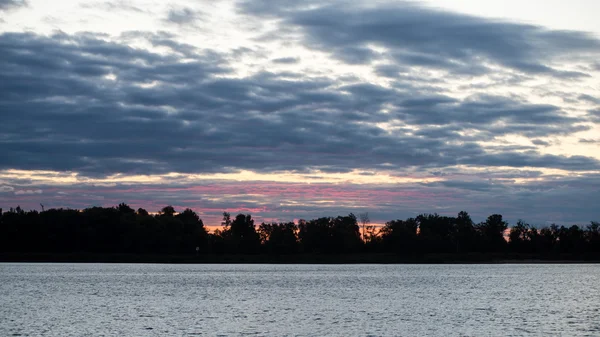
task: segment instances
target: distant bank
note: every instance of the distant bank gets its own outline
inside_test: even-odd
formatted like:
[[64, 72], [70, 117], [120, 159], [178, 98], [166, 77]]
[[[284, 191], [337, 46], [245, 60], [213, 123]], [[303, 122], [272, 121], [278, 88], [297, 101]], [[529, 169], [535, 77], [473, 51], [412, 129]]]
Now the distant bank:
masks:
[[542, 255], [520, 254], [434, 254], [412, 255], [378, 254], [309, 254], [275, 255], [253, 254], [246, 255], [236, 254], [172, 255], [144, 254], [104, 254], [82, 253], [54, 253], [50, 254], [36, 253], [0, 253], [0, 262], [55, 263], [158, 263], [191, 264], [213, 263], [218, 264], [471, 264], [480, 264], [549, 263], [600, 263], [600, 254], [560, 254]]

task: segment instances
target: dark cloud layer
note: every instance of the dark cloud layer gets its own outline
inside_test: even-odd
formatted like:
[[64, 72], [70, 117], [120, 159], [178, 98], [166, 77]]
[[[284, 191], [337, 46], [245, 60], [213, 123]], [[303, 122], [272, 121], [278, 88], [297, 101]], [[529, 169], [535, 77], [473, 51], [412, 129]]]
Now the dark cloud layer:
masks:
[[16, 8], [28, 6], [28, 1], [26, 0], [0, 0], [0, 10], [5, 10], [14, 9]]
[[167, 16], [165, 20], [169, 22], [174, 24], [181, 25], [193, 26], [202, 18], [203, 14], [200, 12], [187, 7], [183, 7], [181, 8], [173, 8], [168, 11]]
[[[590, 157], [569, 157], [558, 155], [541, 155], [531, 148], [526, 152], [510, 147], [484, 148], [477, 142], [508, 134], [519, 134], [530, 137], [567, 134], [586, 129], [581, 120], [567, 116], [557, 106], [532, 104], [503, 97], [473, 96], [460, 100], [440, 94], [421, 93], [418, 89], [405, 87], [401, 90], [365, 83], [340, 84], [329, 78], [299, 78], [292, 80], [276, 73], [261, 72], [246, 78], [233, 77], [225, 55], [212, 51], [179, 44], [165, 35], [145, 35], [151, 43], [172, 48], [173, 54], [161, 55], [85, 34], [73, 36], [62, 34], [46, 37], [28, 33], [7, 33], [0, 36], [0, 52], [3, 56], [0, 72], [0, 111], [8, 122], [1, 125], [0, 147], [5, 155], [0, 160], [0, 168], [39, 169], [82, 172], [91, 175], [122, 173], [213, 172], [243, 169], [266, 172], [285, 170], [301, 171], [316, 168], [328, 172], [344, 172], [360, 168], [443, 167], [460, 164], [469, 165], [561, 168], [571, 170], [591, 170], [600, 168], [599, 161]], [[386, 130], [373, 124], [383, 122], [399, 125], [396, 129]], [[465, 130], [476, 131], [471, 136], [460, 135]]]
[[[355, 1], [337, 1], [324, 5], [318, 2], [254, 0], [240, 3], [240, 10], [251, 15], [280, 18], [280, 26], [289, 32], [288, 38], [300, 35], [300, 39], [310, 47], [330, 52], [339, 60], [349, 63], [368, 63], [386, 57], [401, 65], [442, 69], [454, 73], [476, 75], [488, 73], [487, 62], [534, 75], [543, 74], [565, 79], [588, 77], [586, 73], [558, 69], [554, 65], [577, 54], [591, 65], [600, 50], [600, 41], [591, 34], [573, 31], [550, 30], [538, 26], [505, 22], [438, 10], [416, 5], [412, 2], [398, 2], [393, 4], [365, 5]], [[279, 34], [269, 34], [271, 38], [280, 39], [283, 29], [278, 29]], [[384, 55], [375, 51], [373, 46], [387, 49]]]

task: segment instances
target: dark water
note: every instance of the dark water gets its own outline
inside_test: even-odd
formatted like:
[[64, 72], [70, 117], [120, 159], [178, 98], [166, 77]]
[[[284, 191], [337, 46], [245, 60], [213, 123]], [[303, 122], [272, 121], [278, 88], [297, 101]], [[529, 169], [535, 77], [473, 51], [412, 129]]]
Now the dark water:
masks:
[[171, 265], [127, 264], [0, 264], [0, 336], [182, 336], [205, 335], [239, 336], [243, 335], [288, 336], [513, 336], [529, 335], [600, 336], [600, 265]]

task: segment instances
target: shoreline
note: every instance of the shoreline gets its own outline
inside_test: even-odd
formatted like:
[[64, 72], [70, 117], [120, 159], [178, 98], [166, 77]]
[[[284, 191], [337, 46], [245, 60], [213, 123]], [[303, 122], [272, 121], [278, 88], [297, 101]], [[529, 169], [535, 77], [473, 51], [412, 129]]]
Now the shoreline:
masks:
[[600, 254], [560, 254], [546, 255], [524, 254], [451, 254], [397, 255], [391, 254], [337, 254], [333, 255], [319, 254], [269, 255], [262, 254], [246, 255], [223, 254], [187, 255], [128, 254], [63, 253], [0, 253], [0, 263], [145, 263], [168, 264], [579, 264], [600, 264]]

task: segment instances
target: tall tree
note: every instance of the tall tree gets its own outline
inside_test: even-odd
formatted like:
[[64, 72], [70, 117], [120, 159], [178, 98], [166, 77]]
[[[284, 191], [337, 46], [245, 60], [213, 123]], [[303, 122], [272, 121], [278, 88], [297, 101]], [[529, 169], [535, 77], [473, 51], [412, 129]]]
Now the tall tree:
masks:
[[225, 229], [221, 232], [228, 250], [233, 253], [257, 253], [260, 246], [260, 238], [255, 228], [254, 221], [250, 215], [238, 214], [235, 219], [231, 221], [228, 213], [224, 213], [224, 217]]
[[393, 252], [402, 254], [415, 253], [419, 247], [417, 232], [418, 228], [418, 222], [413, 217], [406, 220], [395, 220], [387, 222], [381, 230], [381, 234], [383, 249], [388, 252]]
[[285, 254], [296, 253], [298, 250], [298, 242], [297, 237], [298, 227], [292, 221], [287, 223], [262, 223], [259, 227], [258, 232], [266, 252], [273, 254]]
[[362, 225], [362, 238], [365, 243], [367, 242], [366, 238], [365, 234], [366, 235], [365, 231], [366, 227], [370, 222], [370, 220], [368, 212], [364, 212], [366, 213], [360, 213], [359, 216], [360, 221]]
[[478, 240], [477, 233], [474, 227], [474, 224], [469, 214], [465, 211], [458, 212], [455, 222], [454, 235], [454, 239], [456, 247], [456, 252], [460, 253], [477, 251], [477, 246]]
[[160, 215], [168, 217], [173, 217], [176, 212], [173, 206], [169, 205], [164, 207], [163, 207], [160, 212]]
[[498, 214], [493, 214], [488, 217], [485, 222], [479, 224], [477, 228], [482, 236], [482, 241], [486, 246], [488, 251], [496, 252], [501, 251], [506, 247], [507, 243], [504, 237], [504, 233], [508, 227], [508, 223], [503, 220], [502, 215]]

